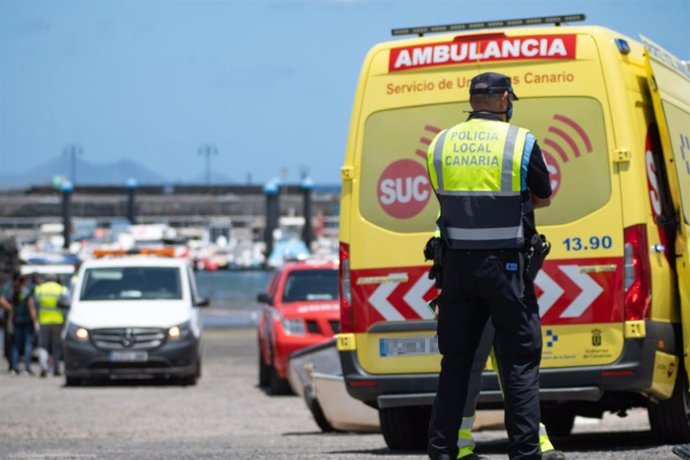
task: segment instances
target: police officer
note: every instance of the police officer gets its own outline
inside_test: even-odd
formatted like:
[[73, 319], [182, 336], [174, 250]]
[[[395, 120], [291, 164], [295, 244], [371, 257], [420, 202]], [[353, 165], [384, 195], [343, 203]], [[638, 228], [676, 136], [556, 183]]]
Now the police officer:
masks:
[[38, 285], [34, 290], [34, 296], [38, 312], [39, 334], [39, 362], [41, 369], [41, 377], [46, 377], [48, 370], [49, 353], [52, 358], [53, 375], [60, 376], [60, 362], [62, 355], [62, 347], [61, 332], [64, 322], [64, 315], [62, 309], [66, 307], [68, 296], [68, 289], [57, 282], [57, 276], [51, 274], [46, 277], [46, 281]]
[[539, 432], [539, 364], [541, 356], [541, 331], [539, 314], [533, 283], [524, 277], [526, 242], [534, 230], [533, 208], [550, 205], [551, 190], [547, 168], [534, 136], [524, 129], [510, 124], [513, 101], [517, 99], [508, 76], [490, 72], [481, 74], [472, 79], [470, 87], [470, 103], [473, 110], [466, 121], [439, 133], [429, 147], [427, 158], [430, 179], [440, 204], [440, 214], [437, 224], [446, 247], [444, 258], [442, 288], [439, 298], [438, 337], [439, 349], [442, 355], [441, 370], [429, 428], [428, 455], [433, 459], [452, 460], [458, 456], [457, 443], [474, 355], [487, 322], [491, 320], [496, 332], [496, 349], [502, 387], [505, 395], [506, 427], [509, 438], [508, 452], [511, 459], [540, 459]]

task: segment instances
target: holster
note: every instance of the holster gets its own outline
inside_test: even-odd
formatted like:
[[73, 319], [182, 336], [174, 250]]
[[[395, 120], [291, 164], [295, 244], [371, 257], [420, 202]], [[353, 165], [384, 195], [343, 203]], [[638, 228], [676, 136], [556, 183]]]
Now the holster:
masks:
[[444, 248], [443, 238], [434, 236], [429, 239], [426, 244], [423, 251], [425, 260], [433, 260], [433, 264], [429, 271], [428, 278], [434, 280], [436, 287], [440, 289], [442, 285], [443, 262]]
[[527, 250], [526, 259], [527, 260], [525, 272], [525, 276], [533, 282], [540, 271], [547, 256], [550, 252], [551, 246], [543, 234], [534, 234], [530, 240], [529, 246]]

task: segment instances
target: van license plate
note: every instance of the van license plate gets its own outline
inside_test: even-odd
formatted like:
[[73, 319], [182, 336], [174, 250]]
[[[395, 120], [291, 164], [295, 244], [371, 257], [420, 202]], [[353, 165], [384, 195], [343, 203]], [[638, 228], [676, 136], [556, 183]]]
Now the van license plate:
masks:
[[146, 362], [148, 359], [148, 353], [144, 351], [114, 351], [110, 353], [109, 358], [111, 362]]
[[379, 345], [380, 357], [386, 357], [401, 356], [438, 354], [438, 346], [437, 337], [432, 337], [398, 338], [384, 339], [380, 339]]

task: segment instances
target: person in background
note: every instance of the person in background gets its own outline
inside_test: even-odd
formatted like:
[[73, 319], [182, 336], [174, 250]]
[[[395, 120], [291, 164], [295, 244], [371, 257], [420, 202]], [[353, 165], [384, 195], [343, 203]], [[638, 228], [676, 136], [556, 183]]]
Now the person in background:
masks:
[[0, 314], [2, 318], [3, 328], [3, 352], [8, 364], [8, 370], [11, 370], [11, 351], [13, 339], [12, 310], [11, 302], [13, 285], [14, 279], [15, 281], [19, 273], [15, 273], [0, 286]]
[[63, 309], [67, 307], [68, 297], [68, 290], [58, 282], [58, 275], [48, 275], [45, 280], [34, 289], [35, 304], [38, 310], [39, 334], [39, 360], [41, 371], [41, 377], [46, 377], [49, 370], [49, 357], [52, 358], [52, 372], [54, 376], [60, 376], [60, 362], [62, 355], [62, 346], [61, 333], [64, 323], [64, 316]]
[[18, 364], [20, 353], [20, 347], [23, 345], [24, 369], [20, 372], [23, 374], [33, 374], [31, 366], [33, 343], [34, 336], [38, 329], [37, 315], [32, 291], [27, 276], [21, 274], [14, 283], [12, 295], [12, 315], [14, 331], [14, 337], [11, 355], [11, 368], [10, 373], [14, 375], [19, 374]]

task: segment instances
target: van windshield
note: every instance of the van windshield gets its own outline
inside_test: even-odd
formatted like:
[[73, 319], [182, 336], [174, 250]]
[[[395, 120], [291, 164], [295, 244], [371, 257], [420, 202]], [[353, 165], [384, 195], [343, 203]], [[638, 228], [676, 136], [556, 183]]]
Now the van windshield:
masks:
[[[470, 107], [467, 102], [459, 102], [392, 109], [373, 113], [366, 119], [361, 160], [361, 189], [359, 205], [362, 216], [368, 221], [384, 228], [404, 233], [433, 231], [438, 212], [438, 204], [430, 185], [426, 168], [426, 151], [431, 140], [439, 131], [465, 120]], [[611, 196], [611, 187], [604, 115], [601, 104], [597, 99], [589, 97], [540, 97], [519, 99], [515, 104], [515, 115], [512, 123], [530, 130], [536, 137], [549, 167], [554, 193], [551, 206], [537, 211], [537, 225], [554, 225], [567, 223], [585, 216], [604, 206]]]
[[106, 267], [102, 268], [91, 268], [85, 270], [81, 291], [80, 300], [97, 301], [122, 300], [147, 300], [182, 299], [181, 283], [179, 269], [174, 267]]

